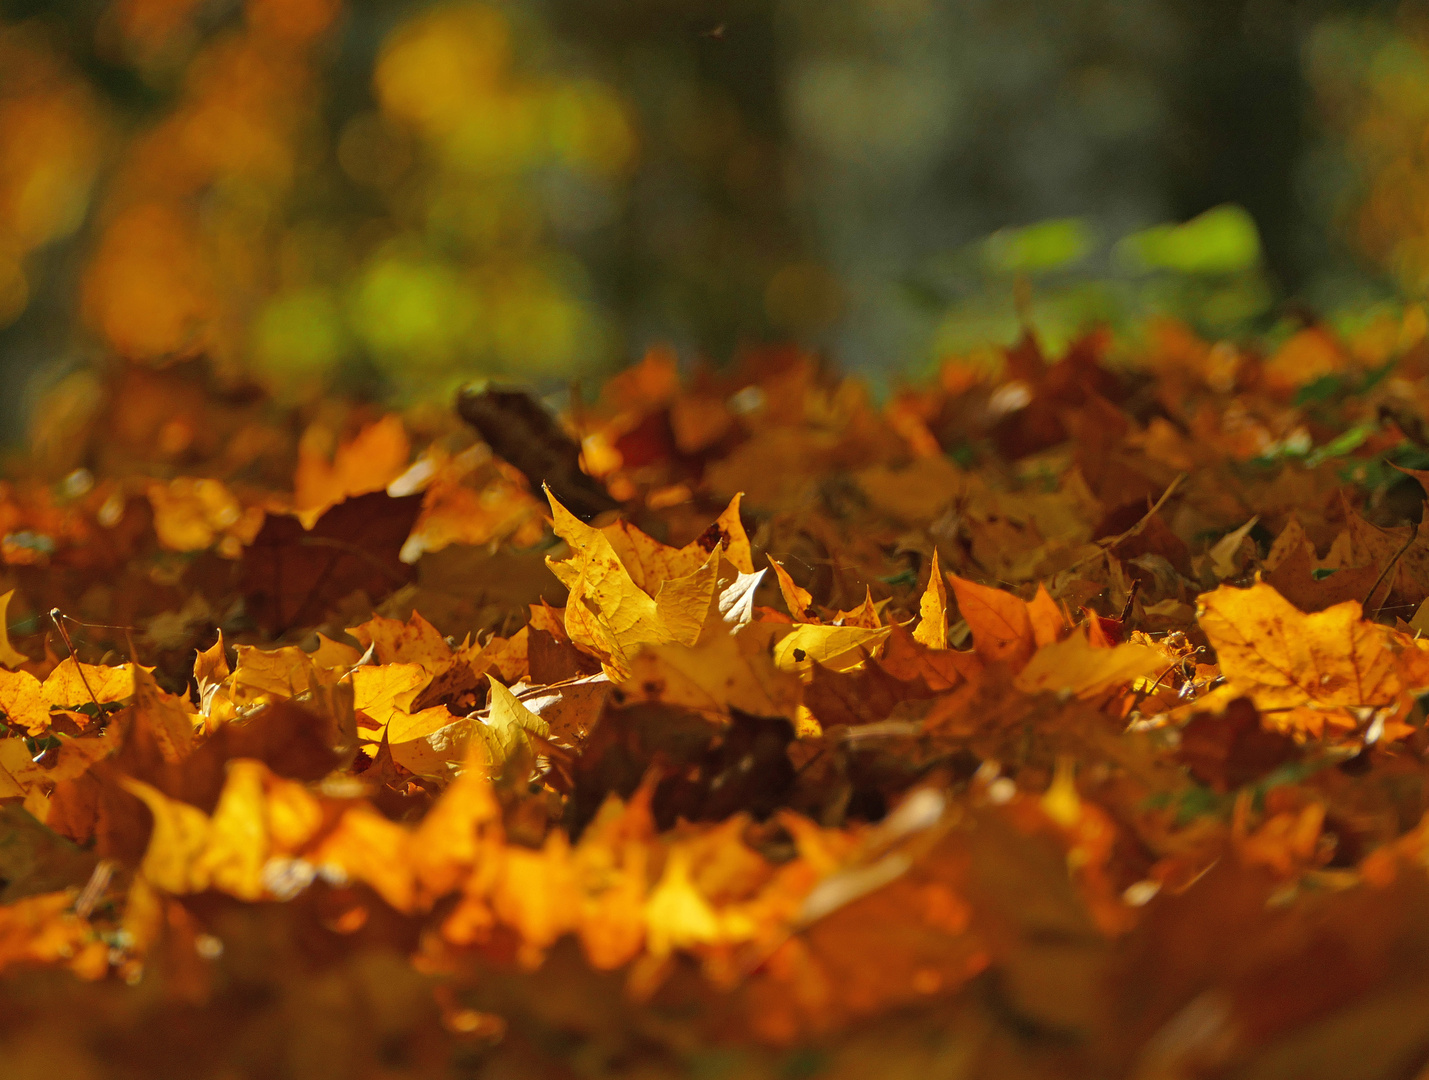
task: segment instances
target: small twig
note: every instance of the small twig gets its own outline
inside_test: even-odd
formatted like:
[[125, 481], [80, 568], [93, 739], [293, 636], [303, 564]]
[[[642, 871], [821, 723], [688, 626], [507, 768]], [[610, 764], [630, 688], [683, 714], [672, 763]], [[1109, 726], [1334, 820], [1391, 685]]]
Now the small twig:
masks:
[[[137, 655], [132, 638], [135, 626], [124, 624], [107, 624], [80, 620], [59, 612], [59, 618], [83, 627], [94, 629], [109, 629], [123, 631], [130, 656], [132, 662], [137, 663]], [[52, 618], [59, 609], [55, 608], [51, 613]]]
[[1163, 506], [1179, 486], [1187, 477], [1189, 473], [1181, 472], [1173, 479], [1158, 499], [1138, 522], [1113, 538], [1096, 541], [1099, 547], [1097, 551], [1073, 563], [1067, 569], [1072, 570], [1105, 554], [1126, 540], [1138, 535]]
[[111, 880], [116, 868], [116, 864], [107, 859], [101, 859], [95, 866], [89, 879], [75, 901], [74, 912], [81, 918], [87, 918], [101, 899]]
[[125, 631], [132, 631], [136, 628], [132, 625], [118, 624], [108, 624], [84, 621], [65, 614], [56, 607], [51, 613], [52, 617], [56, 614], [65, 621], [72, 622], [79, 626], [98, 629], [111, 629]]
[[836, 732], [831, 730], [829, 734], [833, 735], [843, 742], [851, 743], [870, 738], [916, 736], [922, 733], [922, 723], [888, 720], [848, 727]]
[[103, 714], [103, 708], [88, 681], [83, 669], [83, 664], [78, 658], [71, 640], [61, 621], [65, 617], [58, 607], [54, 607], [49, 613], [53, 623], [59, 632], [67, 647], [71, 658], [85, 688], [99, 712]]
[[1118, 620], [1125, 627], [1133, 612], [1135, 600], [1140, 588], [1140, 579], [1133, 579], [1127, 594], [1126, 600]]
[[[1380, 585], [1397, 565], [1398, 562], [1417, 537], [1419, 522], [1411, 520], [1409, 533], [1403, 543], [1390, 559], [1375, 580], [1365, 597], [1364, 606], [1368, 606], [1374, 594]], [[1392, 591], [1392, 585], [1370, 618], [1377, 619]]]
[[1145, 692], [1140, 695], [1140, 700], [1144, 700], [1156, 692], [1162, 682], [1170, 673], [1183, 665], [1185, 659], [1179, 659], [1161, 673], [1158, 678]]

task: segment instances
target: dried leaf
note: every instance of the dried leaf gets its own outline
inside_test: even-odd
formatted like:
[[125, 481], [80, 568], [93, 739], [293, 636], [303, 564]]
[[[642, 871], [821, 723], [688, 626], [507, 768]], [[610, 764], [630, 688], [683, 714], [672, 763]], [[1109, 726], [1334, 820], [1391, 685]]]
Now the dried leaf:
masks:
[[944, 649], [948, 647], [946, 618], [947, 602], [947, 592], [935, 549], [931, 561], [928, 582], [920, 602], [919, 610], [920, 620], [913, 632], [914, 639], [929, 648]]
[[1347, 710], [1393, 703], [1401, 686], [1383, 629], [1363, 620], [1359, 602], [1349, 601], [1310, 615], [1302, 613], [1268, 585], [1259, 582], [1247, 589], [1223, 587], [1199, 597], [1198, 621], [1217, 654], [1228, 693], [1247, 696], [1268, 720], [1281, 730], [1319, 733], [1325, 724], [1351, 728], [1357, 721]]
[[1030, 659], [1036, 644], [1027, 604], [1009, 593], [949, 574], [948, 579], [953, 588], [960, 614], [972, 631], [974, 650], [984, 661], [1005, 663], [1015, 667]]
[[463, 419], [473, 426], [495, 453], [524, 474], [534, 492], [546, 486], [561, 503], [574, 508], [581, 519], [588, 520], [619, 505], [598, 482], [580, 470], [580, 449], [539, 401], [523, 389], [477, 384], [462, 390], [457, 399], [457, 409]]
[[1017, 675], [1013, 685], [1027, 693], [1047, 692], [1064, 693], [1082, 697], [1092, 697], [1112, 689], [1127, 688], [1137, 680], [1152, 677], [1165, 669], [1168, 661], [1162, 652], [1144, 645], [1125, 643], [1109, 648], [1099, 648], [1091, 645], [1084, 634], [1075, 633], [1062, 641], [1051, 643], [1040, 648]]
[[769, 562], [775, 573], [788, 612], [796, 623], [807, 623], [813, 621], [810, 614], [813, 609], [812, 596], [808, 591], [797, 585], [783, 568], [781, 564], [769, 556]]
[[415, 570], [400, 560], [400, 552], [421, 509], [421, 496], [390, 497], [380, 492], [351, 497], [325, 511], [308, 530], [295, 517], [269, 516], [242, 558], [240, 587], [255, 621], [269, 635], [278, 636], [290, 629], [319, 622], [330, 606], [361, 588], [374, 602], [413, 579]]
[[549, 725], [526, 707], [510, 690], [488, 675], [491, 688], [490, 703], [485, 721], [477, 727], [477, 732], [486, 743], [492, 768], [499, 773], [513, 762], [524, 760], [528, 761], [535, 755], [529, 736], [548, 739], [551, 733]]
[[793, 716], [801, 695], [798, 680], [775, 665], [771, 652], [769, 636], [759, 623], [733, 634], [718, 634], [703, 639], [690, 649], [671, 645], [646, 646], [633, 658], [631, 672], [621, 688], [633, 700], [656, 701], [717, 715], [733, 708], [755, 716]]
[[406, 469], [411, 452], [409, 439], [400, 417], [390, 414], [363, 428], [354, 438], [338, 447], [330, 462], [320, 448], [326, 433], [316, 428], [310, 430], [299, 443], [297, 468], [295, 472], [293, 506], [303, 517], [305, 526], [310, 528], [323, 512], [350, 497], [382, 491]]

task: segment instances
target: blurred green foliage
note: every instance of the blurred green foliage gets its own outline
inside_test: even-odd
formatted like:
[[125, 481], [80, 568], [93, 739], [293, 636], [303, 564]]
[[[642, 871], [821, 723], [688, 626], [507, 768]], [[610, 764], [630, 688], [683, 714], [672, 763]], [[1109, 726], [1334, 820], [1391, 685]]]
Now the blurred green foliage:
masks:
[[[884, 377], [1011, 339], [1030, 318], [1053, 348], [1098, 321], [1133, 332], [1154, 312], [1184, 319], [1211, 336], [1275, 328], [1285, 299], [1300, 295], [1333, 315], [1418, 290], [1429, 277], [1428, 173], [1429, 47], [1413, 6], [1328, 1], [1301, 13], [1249, 0], [1208, 7], [1190, 0], [1008, 0], [959, 4], [920, 0], [730, 0], [715, 10], [670, 1], [526, 0], [100, 0], [86, 5], [0, 1], [0, 360], [15, 382], [107, 357], [154, 365], [202, 353], [230, 385], [256, 381], [286, 401], [314, 401], [334, 386], [399, 402], [444, 398], [458, 381], [489, 373], [554, 386], [579, 376], [592, 381], [656, 343], [671, 343], [683, 357], [724, 361], [744, 343], [792, 340]], [[14, 429], [23, 395], [15, 393], [0, 423]]]
[[935, 357], [980, 353], [989, 342], [1010, 341], [1024, 324], [1031, 324], [1054, 353], [1093, 324], [1111, 325], [1125, 343], [1134, 343], [1151, 315], [1178, 317], [1211, 336], [1242, 333], [1270, 312], [1274, 298], [1256, 225], [1244, 208], [1227, 205], [1213, 208], [1184, 223], [1165, 223], [1134, 231], [1109, 243], [1086, 218], [1061, 219], [1000, 231], [958, 253], [937, 260], [909, 288], [909, 296], [941, 314], [931, 354]]
[[1261, 245], [1254, 221], [1242, 207], [1222, 206], [1208, 211], [1180, 225], [1163, 224], [1129, 235], [1117, 244], [1116, 254], [1121, 262], [1135, 269], [1168, 271], [1175, 273], [1205, 275], [1240, 274], [1255, 271], [1261, 262]]

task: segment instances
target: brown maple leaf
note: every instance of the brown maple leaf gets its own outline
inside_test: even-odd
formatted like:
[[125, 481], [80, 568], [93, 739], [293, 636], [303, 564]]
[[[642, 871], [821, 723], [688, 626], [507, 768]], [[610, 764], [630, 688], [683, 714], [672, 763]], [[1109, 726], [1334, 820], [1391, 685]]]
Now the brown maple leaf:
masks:
[[415, 569], [399, 560], [400, 551], [421, 509], [421, 496], [390, 497], [382, 491], [348, 498], [324, 512], [311, 529], [305, 529], [296, 516], [270, 515], [242, 558], [239, 586], [252, 619], [266, 633], [277, 638], [292, 628], [320, 622], [330, 606], [360, 588], [375, 602], [415, 578]]

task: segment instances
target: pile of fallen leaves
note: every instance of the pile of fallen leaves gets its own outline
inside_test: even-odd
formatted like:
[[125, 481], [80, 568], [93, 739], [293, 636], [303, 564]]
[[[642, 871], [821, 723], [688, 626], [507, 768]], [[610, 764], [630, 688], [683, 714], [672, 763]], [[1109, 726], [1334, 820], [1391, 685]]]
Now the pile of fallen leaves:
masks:
[[558, 419], [522, 390], [472, 387], [453, 408], [390, 414], [343, 402], [297, 415], [190, 365], [115, 370], [101, 393], [58, 395], [0, 494], [0, 713], [0, 1050], [9, 1077], [731, 1076], [1414, 1077], [1429, 1059], [1429, 727], [1429, 535], [1418, 532], [1429, 466], [1429, 338], [1417, 308], [1346, 340], [1310, 325], [1267, 353], [1157, 325], [1134, 351], [1092, 334], [1052, 360], [1027, 336], [996, 374], [960, 363], [880, 404], [796, 350], [767, 350], [685, 381], [658, 350]]

